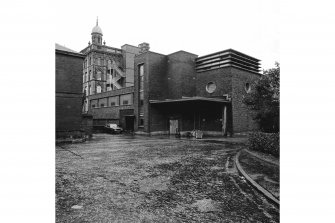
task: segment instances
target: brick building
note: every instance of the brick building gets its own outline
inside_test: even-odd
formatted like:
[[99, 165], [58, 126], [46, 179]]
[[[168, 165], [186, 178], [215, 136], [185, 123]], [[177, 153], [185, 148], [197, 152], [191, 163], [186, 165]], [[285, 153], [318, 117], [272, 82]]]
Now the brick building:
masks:
[[97, 23], [92, 32], [92, 43], [81, 52], [86, 55], [84, 63], [83, 82], [83, 90], [87, 95], [84, 111], [93, 115], [94, 127], [100, 128], [107, 123], [119, 123], [123, 128], [144, 134], [173, 134], [177, 131], [183, 134], [196, 130], [202, 130], [205, 135], [224, 135], [253, 130], [257, 128], [256, 123], [252, 120], [250, 112], [242, 102], [243, 97], [252, 90], [254, 81], [259, 78], [259, 60], [232, 49], [226, 50], [200, 57], [189, 52], [181, 51], [166, 55], [149, 51], [149, 44], [143, 43], [137, 47], [126, 44], [119, 49], [102, 45], [102, 32]]
[[257, 128], [256, 124], [252, 119], [250, 112], [242, 102], [244, 95], [250, 92], [254, 81], [259, 78], [259, 60], [234, 50], [230, 49], [223, 51], [200, 57], [194, 54], [183, 51], [179, 51], [168, 55], [164, 55], [148, 51], [135, 57], [134, 113], [135, 115], [135, 131], [153, 134], [173, 134], [177, 131], [184, 133], [190, 132], [194, 130], [202, 130], [205, 135], [224, 135], [253, 130]]
[[81, 77], [82, 71], [82, 66], [85, 56], [81, 54], [63, 46], [56, 44], [55, 54], [56, 64], [56, 137], [82, 137], [82, 98], [83, 98]]

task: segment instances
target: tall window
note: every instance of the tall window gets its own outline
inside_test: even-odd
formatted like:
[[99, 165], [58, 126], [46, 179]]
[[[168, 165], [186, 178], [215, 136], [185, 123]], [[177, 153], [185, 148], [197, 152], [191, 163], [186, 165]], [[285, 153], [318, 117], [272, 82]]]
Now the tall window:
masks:
[[142, 113], [143, 112], [144, 98], [144, 64], [140, 64], [138, 67], [139, 79], [139, 109]]
[[101, 72], [99, 70], [97, 73], [97, 79], [100, 80], [101, 80]]
[[92, 65], [91, 57], [89, 57], [89, 65]]
[[97, 86], [97, 93], [101, 93], [101, 86]]
[[93, 80], [92, 79], [91, 69], [89, 72], [89, 80]]
[[140, 105], [139, 103], [140, 108], [143, 106], [144, 102], [144, 94], [142, 90], [140, 93]]
[[144, 64], [140, 64], [142, 65], [139, 65], [139, 89], [140, 91], [144, 89]]

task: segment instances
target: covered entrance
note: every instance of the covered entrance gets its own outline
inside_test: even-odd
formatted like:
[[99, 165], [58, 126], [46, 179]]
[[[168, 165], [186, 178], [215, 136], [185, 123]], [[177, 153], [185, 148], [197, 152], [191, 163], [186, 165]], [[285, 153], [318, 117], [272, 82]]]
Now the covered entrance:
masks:
[[211, 135], [224, 136], [232, 134], [232, 120], [231, 101], [226, 99], [220, 98], [190, 97], [189, 98], [158, 100], [150, 100], [151, 108], [150, 110], [153, 117], [150, 124], [150, 132], [159, 131], [165, 131], [171, 134], [181, 133], [181, 135], [188, 135], [193, 132], [199, 130], [205, 134], [203, 135]]

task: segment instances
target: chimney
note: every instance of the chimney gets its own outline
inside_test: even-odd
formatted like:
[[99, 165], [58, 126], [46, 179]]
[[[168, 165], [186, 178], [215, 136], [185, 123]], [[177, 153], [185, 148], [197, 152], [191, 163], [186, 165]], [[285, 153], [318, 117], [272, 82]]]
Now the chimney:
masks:
[[142, 42], [144, 43], [139, 44], [138, 46], [140, 49], [140, 53], [144, 53], [148, 51], [149, 51], [150, 48], [148, 43]]

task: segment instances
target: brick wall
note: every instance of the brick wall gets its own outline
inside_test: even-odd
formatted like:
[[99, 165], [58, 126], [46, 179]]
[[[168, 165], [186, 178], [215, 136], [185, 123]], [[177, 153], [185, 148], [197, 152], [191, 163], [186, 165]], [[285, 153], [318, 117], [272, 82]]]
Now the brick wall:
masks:
[[[78, 56], [60, 51], [56, 51], [56, 66], [55, 64], [56, 72], [56, 137], [61, 136], [61, 135], [67, 137], [71, 135], [74, 136], [80, 134], [81, 129], [82, 116], [81, 118], [82, 108], [82, 82], [83, 56]], [[64, 135], [65, 132], [73, 132]]]
[[195, 63], [195, 59], [198, 56], [184, 51], [178, 51], [178, 52], [168, 55], [167, 65], [168, 93], [168, 99], [174, 99], [181, 98], [184, 96], [190, 97], [195, 96], [196, 92], [196, 82]]
[[[232, 92], [232, 79], [231, 68], [229, 67], [227, 68], [223, 68], [202, 72], [198, 72], [196, 77], [197, 79], [196, 84], [196, 88], [197, 96], [206, 97], [214, 97], [221, 96], [225, 94], [231, 94]], [[206, 85], [210, 82], [214, 82], [216, 86], [216, 90], [211, 94], [206, 91]]]
[[[135, 131], [139, 131], [150, 132], [150, 122], [149, 118], [151, 114], [149, 108], [149, 100], [160, 100], [166, 98], [168, 94], [167, 86], [166, 69], [166, 65], [167, 59], [165, 55], [159, 54], [150, 51], [139, 55], [135, 56], [135, 70], [134, 77], [135, 75], [134, 96], [134, 102], [135, 124]], [[138, 65], [144, 63], [144, 100], [143, 111], [139, 110], [139, 76]], [[144, 124], [143, 128], [138, 128], [139, 120], [139, 115], [141, 111], [144, 115]]]
[[83, 58], [81, 57], [69, 55], [61, 53], [56, 53], [56, 88], [56, 92], [67, 92], [82, 93], [82, 78], [83, 62]]
[[252, 118], [253, 114], [242, 101], [244, 97], [247, 93], [245, 90], [245, 84], [248, 83], [251, 85], [251, 89], [254, 90], [254, 83], [260, 76], [256, 74], [235, 68], [231, 68], [232, 70], [232, 114], [233, 129], [234, 133], [250, 131], [257, 129], [258, 127], [256, 123]]

